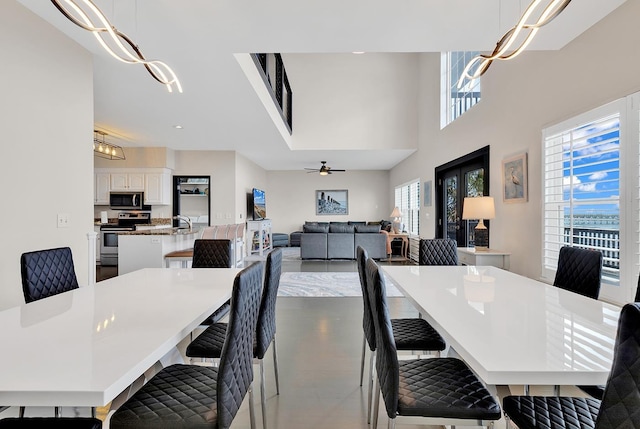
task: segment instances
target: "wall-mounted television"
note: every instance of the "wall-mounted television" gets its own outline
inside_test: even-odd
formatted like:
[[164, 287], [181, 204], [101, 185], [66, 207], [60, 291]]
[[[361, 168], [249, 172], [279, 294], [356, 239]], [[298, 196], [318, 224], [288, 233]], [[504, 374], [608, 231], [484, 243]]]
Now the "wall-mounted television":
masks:
[[266, 200], [264, 191], [256, 188], [253, 188], [252, 192], [248, 196], [248, 203], [247, 212], [248, 216], [251, 215], [253, 220], [261, 220], [266, 218]]

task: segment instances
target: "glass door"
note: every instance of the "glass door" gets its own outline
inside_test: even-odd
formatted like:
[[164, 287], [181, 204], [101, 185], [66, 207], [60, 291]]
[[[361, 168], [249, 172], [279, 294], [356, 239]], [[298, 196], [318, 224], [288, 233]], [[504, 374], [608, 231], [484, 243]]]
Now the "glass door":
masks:
[[[477, 220], [466, 221], [462, 219], [464, 198], [485, 195], [489, 195], [488, 166], [488, 147], [460, 159], [436, 168], [436, 211], [437, 215], [436, 238], [442, 238], [446, 237], [456, 240], [459, 247], [468, 247], [474, 245], [474, 229], [477, 224]], [[485, 224], [489, 228], [487, 220]]]

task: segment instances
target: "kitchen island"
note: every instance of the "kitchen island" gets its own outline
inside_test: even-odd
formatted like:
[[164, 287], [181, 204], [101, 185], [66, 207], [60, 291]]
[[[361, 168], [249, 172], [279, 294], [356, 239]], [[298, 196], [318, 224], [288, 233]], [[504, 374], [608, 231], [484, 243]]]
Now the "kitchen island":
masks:
[[165, 266], [164, 255], [174, 251], [192, 248], [195, 240], [201, 236], [202, 232], [198, 228], [191, 231], [188, 229], [166, 228], [160, 228], [119, 233], [118, 242], [118, 274], [120, 275], [145, 268], [161, 268]]

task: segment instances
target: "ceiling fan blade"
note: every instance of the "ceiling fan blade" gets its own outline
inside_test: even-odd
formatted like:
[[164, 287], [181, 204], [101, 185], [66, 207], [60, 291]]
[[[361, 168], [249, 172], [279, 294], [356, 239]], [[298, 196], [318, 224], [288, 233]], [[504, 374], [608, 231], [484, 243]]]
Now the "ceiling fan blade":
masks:
[[332, 172], [344, 172], [347, 170], [341, 169], [331, 169]]

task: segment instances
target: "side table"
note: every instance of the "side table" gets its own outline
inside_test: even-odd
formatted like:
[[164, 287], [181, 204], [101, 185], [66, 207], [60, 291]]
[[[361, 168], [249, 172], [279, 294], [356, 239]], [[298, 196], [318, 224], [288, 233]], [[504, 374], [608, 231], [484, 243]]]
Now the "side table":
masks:
[[503, 269], [509, 270], [510, 266], [510, 253], [494, 249], [489, 249], [486, 251], [476, 251], [474, 247], [458, 247], [457, 249], [459, 264], [464, 265], [493, 266]]
[[396, 238], [400, 238], [402, 240], [401, 255], [405, 260], [408, 259], [409, 239], [409, 234], [407, 233], [397, 233], [389, 232], [388, 237], [391, 241]]

